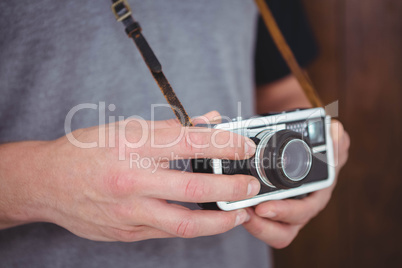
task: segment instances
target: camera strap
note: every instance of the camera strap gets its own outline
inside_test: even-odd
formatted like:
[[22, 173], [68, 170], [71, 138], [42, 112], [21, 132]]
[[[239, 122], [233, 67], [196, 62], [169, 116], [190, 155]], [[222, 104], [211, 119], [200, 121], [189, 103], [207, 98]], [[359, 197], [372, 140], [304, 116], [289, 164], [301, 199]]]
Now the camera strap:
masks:
[[[138, 22], [134, 20], [130, 7], [127, 0], [112, 0], [112, 11], [118, 21], [122, 22], [125, 27], [126, 34], [132, 39], [140, 52], [145, 62], [163, 94], [178, 119], [183, 126], [192, 126], [190, 118], [178, 98], [163, 72], [161, 65], [145, 38], [142, 34], [142, 30]], [[322, 104], [309, 78], [299, 65], [295, 57], [280, 30], [265, 0], [255, 0], [265, 24], [281, 54], [291, 71], [298, 81], [308, 99], [313, 107], [321, 107]]]
[[145, 38], [141, 32], [142, 30], [138, 22], [134, 20], [130, 7], [127, 2], [127, 0], [112, 0], [112, 10], [117, 20], [122, 22], [124, 24], [126, 33], [129, 38], [133, 39], [145, 62], [163, 94], [179, 121], [184, 126], [192, 126], [190, 118], [181, 103], [167, 79], [162, 70], [162, 66], [155, 55]]
[[286, 62], [289, 68], [298, 81], [309, 101], [313, 107], [323, 107], [322, 103], [313, 85], [306, 72], [301, 68], [296, 59], [292, 51], [286, 41], [282, 33], [279, 28], [273, 15], [265, 1], [266, 0], [255, 0], [256, 3], [265, 24], [282, 56]]

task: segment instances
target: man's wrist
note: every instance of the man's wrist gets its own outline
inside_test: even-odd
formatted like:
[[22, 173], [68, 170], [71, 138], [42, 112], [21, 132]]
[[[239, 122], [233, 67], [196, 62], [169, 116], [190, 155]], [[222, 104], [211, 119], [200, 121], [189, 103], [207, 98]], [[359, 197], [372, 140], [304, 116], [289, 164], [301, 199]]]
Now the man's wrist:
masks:
[[42, 147], [47, 142], [35, 141], [30, 141], [26, 142], [18, 142], [5, 144], [0, 146], [0, 199], [0, 229], [2, 229], [41, 220], [41, 210], [37, 201], [43, 195], [40, 191], [40, 177], [43, 176], [44, 167], [43, 163], [47, 161], [44, 158], [45, 154]]

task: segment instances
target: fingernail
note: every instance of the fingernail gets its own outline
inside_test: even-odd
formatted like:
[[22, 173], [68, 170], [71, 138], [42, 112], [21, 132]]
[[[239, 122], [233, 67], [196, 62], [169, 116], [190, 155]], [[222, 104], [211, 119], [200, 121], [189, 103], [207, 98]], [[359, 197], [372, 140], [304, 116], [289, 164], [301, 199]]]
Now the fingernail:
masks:
[[248, 195], [254, 195], [258, 194], [258, 193], [260, 189], [260, 184], [259, 182], [255, 180], [251, 180], [248, 185], [247, 194]]
[[252, 139], [246, 138], [245, 145], [245, 152], [246, 154], [251, 156], [255, 154], [256, 147], [255, 143], [251, 140]]
[[237, 215], [236, 218], [235, 222], [235, 226], [237, 226], [245, 222], [249, 216], [247, 212], [245, 211], [247, 210], [242, 209], [240, 210], [239, 210]]
[[277, 214], [276, 213], [272, 211], [268, 211], [268, 212], [264, 214], [264, 217], [271, 218], [273, 218], [277, 216]]

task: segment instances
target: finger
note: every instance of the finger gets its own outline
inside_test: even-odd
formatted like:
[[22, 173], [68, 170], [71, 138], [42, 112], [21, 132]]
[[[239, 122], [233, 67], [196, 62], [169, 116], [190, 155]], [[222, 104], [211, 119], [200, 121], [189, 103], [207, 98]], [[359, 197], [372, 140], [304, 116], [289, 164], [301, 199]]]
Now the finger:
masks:
[[260, 187], [259, 181], [254, 176], [240, 175], [223, 175], [196, 173], [183, 172], [175, 170], [161, 170], [153, 174], [148, 175], [146, 180], [141, 180], [132, 185], [132, 189], [134, 193], [137, 189], [141, 189], [141, 195], [168, 200], [187, 202], [205, 202], [228, 201], [236, 201], [250, 198], [258, 194]]
[[334, 152], [335, 162], [337, 170], [339, 171], [342, 166], [346, 163], [348, 156], [348, 151], [350, 144], [350, 138], [348, 134], [344, 129], [342, 124], [338, 121], [337, 120], [333, 120], [331, 126], [331, 134], [333, 142]]
[[331, 136], [334, 142], [338, 142], [341, 138], [344, 132], [344, 130], [343, 126], [341, 122], [335, 119], [332, 119], [331, 122]]
[[138, 142], [132, 146], [126, 146], [132, 148], [137, 152], [144, 156], [155, 157], [169, 157], [171, 161], [180, 158], [210, 158], [233, 159], [242, 159], [250, 157], [255, 153], [256, 144], [248, 138], [229, 131], [207, 128], [192, 127], [190, 128], [177, 127], [166, 129], [156, 129], [149, 133], [131, 133], [142, 138], [136, 137], [136, 140], [142, 140], [143, 143]]
[[299, 200], [293, 199], [289, 199], [269, 201], [264, 203], [259, 204], [255, 209], [255, 213], [261, 217], [294, 225], [305, 225], [309, 220], [315, 216], [325, 207], [328, 202], [330, 198], [332, 189], [328, 188], [312, 193], [307, 197]]
[[241, 224], [248, 219], [248, 215], [245, 209], [227, 212], [221, 211], [197, 210], [189, 210], [184, 208], [180, 208], [176, 206], [172, 206], [159, 200], [154, 199], [150, 202], [154, 202], [151, 207], [148, 207], [148, 210], [153, 212], [147, 214], [150, 226], [171, 234], [177, 237], [188, 238], [213, 235], [223, 233]]
[[246, 230], [259, 239], [263, 241], [273, 247], [278, 249], [283, 248], [287, 246], [291, 243], [298, 233], [301, 227], [296, 225], [290, 225], [262, 218], [255, 214], [252, 209], [248, 208], [247, 211], [250, 216], [250, 220], [246, 222], [242, 225]]
[[339, 168], [345, 165], [346, 162], [348, 158], [348, 152], [350, 145], [350, 137], [348, 133], [346, 132], [345, 131], [340, 142], [340, 144], [338, 148], [339, 149], [338, 153], [339, 161]]
[[346, 131], [344, 129], [343, 125], [339, 121], [335, 120], [334, 119], [331, 125], [331, 134], [333, 142], [336, 148], [340, 149], [342, 151], [348, 150], [348, 149], [350, 145], [350, 137]]

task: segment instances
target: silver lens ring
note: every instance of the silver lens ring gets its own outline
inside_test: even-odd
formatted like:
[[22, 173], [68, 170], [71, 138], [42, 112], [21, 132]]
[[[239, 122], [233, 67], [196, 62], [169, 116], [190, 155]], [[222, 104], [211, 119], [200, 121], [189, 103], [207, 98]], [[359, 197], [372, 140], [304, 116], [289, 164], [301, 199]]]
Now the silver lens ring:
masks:
[[[254, 160], [257, 173], [260, 179], [268, 186], [274, 188], [276, 188], [268, 179], [262, 164], [263, 162], [264, 155], [264, 151], [268, 142], [270, 139], [275, 133], [276, 132], [271, 132], [261, 137], [260, 142], [258, 143], [256, 151]], [[261, 135], [260, 133], [257, 137]]]
[[311, 169], [312, 161], [312, 153], [310, 148], [304, 140], [298, 139], [293, 139], [288, 142], [284, 147], [282, 151], [281, 158], [281, 162], [282, 170], [284, 174], [288, 179], [296, 182], [302, 180], [307, 176]]

